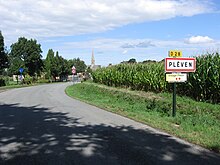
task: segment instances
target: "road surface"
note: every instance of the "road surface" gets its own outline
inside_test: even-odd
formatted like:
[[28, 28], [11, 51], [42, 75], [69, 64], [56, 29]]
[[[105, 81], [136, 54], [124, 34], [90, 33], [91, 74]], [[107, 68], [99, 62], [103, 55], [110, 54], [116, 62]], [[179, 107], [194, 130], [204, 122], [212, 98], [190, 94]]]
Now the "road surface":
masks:
[[197, 165], [220, 164], [220, 156], [216, 154], [197, 146], [193, 145], [164, 133], [158, 131], [143, 124], [134, 121], [100, 109], [73, 99], [65, 95], [64, 89], [72, 83], [59, 83], [8, 90], [0, 93], [0, 164], [31, 165], [120, 165], [154, 165], [158, 164], [177, 165]]

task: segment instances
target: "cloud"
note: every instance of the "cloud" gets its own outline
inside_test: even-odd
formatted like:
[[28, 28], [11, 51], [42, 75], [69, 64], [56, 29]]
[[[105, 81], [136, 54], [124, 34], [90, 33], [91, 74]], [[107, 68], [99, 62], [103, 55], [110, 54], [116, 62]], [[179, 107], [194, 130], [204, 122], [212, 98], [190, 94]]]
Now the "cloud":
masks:
[[138, 42], [140, 43], [136, 44], [136, 47], [141, 48], [147, 48], [152, 46], [156, 46], [150, 42], [152, 41], [145, 41], [143, 42]]
[[128, 50], [125, 50], [121, 53], [123, 54], [127, 54]]
[[[94, 39], [86, 40], [88, 39], [77, 41], [67, 41], [69, 40], [57, 41], [60, 43], [53, 46], [53, 50], [59, 50], [60, 55], [68, 59], [72, 59], [78, 57], [83, 60], [88, 64], [90, 64], [92, 51], [94, 47], [95, 58], [98, 64], [104, 65], [106, 66], [110, 63], [116, 64], [122, 62], [120, 61], [125, 61], [133, 57], [139, 61], [142, 61], [148, 59], [158, 60], [162, 60], [163, 58], [168, 57], [167, 55], [169, 50], [177, 49], [182, 51], [184, 57], [191, 57], [196, 55], [205, 53], [211, 50], [219, 50], [220, 42], [219, 40], [215, 40], [215, 42], [204, 44], [190, 44], [186, 43], [184, 39], [172, 40], [166, 40], [152, 39], [148, 38], [142, 39], [108, 38], [98, 38]], [[146, 49], [138, 47], [131, 49], [125, 48], [120, 47], [128, 43], [134, 45], [138, 45], [138, 43], [149, 42], [156, 46], [152, 46]]]
[[[206, 13], [212, 11], [212, 5], [205, 0], [200, 1], [198, 0], [178, 0], [174, 1], [166, 0], [161, 1], [151, 0], [120, 0], [122, 1], [114, 0], [70, 0], [52, 0], [48, 1], [42, 0], [18, 0], [20, 1], [12, 0], [5, 1], [3, 0], [0, 3], [0, 15], [1, 21], [0, 28], [10, 41], [13, 37], [15, 41], [19, 36], [32, 37], [43, 37], [41, 38], [49, 37], [75, 35], [102, 32], [129, 24], [150, 21], [169, 19], [178, 16], [192, 16], [198, 14]], [[192, 7], [193, 5], [193, 10], [188, 10]]]
[[[125, 53], [132, 51], [149, 51], [159, 49], [166, 49], [167, 51], [175, 48], [176, 49], [190, 49], [195, 48], [194, 44], [189, 44], [189, 38], [187, 41], [181, 40], [165, 40], [147, 39], [149, 38], [141, 39], [129, 39], [103, 38], [98, 38], [100, 39], [95, 39], [82, 41], [68, 42], [70, 41], [60, 42], [59, 46], [63, 48], [60, 49], [78, 49], [87, 50], [85, 49], [92, 50], [93, 48], [96, 50], [104, 53], [108, 51], [108, 52], [115, 51]], [[205, 43], [207, 44], [201, 44], [195, 45], [199, 49], [214, 48], [219, 47], [220, 41], [216, 40], [217, 41], [213, 41], [208, 36], [209, 40], [210, 41]], [[208, 37], [203, 37], [206, 38]], [[201, 43], [201, 39], [200, 42]]]
[[121, 48], [147, 48], [152, 46], [156, 46], [150, 42], [152, 41], [135, 41], [135, 43], [126, 43], [121, 46]]
[[122, 45], [121, 48], [135, 48], [135, 44], [126, 43]]
[[207, 36], [193, 36], [189, 38], [186, 42], [190, 44], [196, 44], [211, 43], [215, 41], [211, 38]]
[[103, 51], [100, 51], [96, 52], [96, 54], [104, 54], [104, 52]]

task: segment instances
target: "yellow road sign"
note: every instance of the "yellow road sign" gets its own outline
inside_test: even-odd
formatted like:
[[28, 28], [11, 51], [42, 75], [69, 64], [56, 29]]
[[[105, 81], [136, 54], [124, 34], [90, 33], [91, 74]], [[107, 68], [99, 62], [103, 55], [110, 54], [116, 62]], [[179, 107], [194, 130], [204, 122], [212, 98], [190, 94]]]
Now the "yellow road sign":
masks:
[[170, 50], [168, 53], [169, 57], [182, 57], [182, 51], [174, 50]]

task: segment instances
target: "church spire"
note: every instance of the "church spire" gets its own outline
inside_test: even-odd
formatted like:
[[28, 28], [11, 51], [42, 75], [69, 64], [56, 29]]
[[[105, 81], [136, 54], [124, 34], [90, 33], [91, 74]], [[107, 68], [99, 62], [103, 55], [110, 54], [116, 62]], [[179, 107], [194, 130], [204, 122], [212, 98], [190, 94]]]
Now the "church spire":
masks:
[[94, 51], [93, 49], [92, 51], [92, 55], [91, 62], [91, 66], [94, 66], [95, 64]]

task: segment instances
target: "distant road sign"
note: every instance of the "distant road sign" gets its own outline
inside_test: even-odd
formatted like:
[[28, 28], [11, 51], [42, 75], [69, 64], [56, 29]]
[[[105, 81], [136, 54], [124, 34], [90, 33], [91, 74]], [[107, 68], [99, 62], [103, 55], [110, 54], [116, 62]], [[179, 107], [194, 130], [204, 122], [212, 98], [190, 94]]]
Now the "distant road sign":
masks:
[[183, 82], [187, 81], [187, 73], [176, 73], [172, 74], [168, 73], [166, 75], [166, 81], [170, 83], [179, 82]]
[[169, 57], [182, 57], [182, 51], [174, 50], [170, 50], [168, 53]]
[[23, 68], [19, 68], [19, 72], [22, 73], [23, 73], [24, 69]]
[[195, 72], [196, 68], [196, 59], [194, 58], [165, 58], [165, 71], [168, 72]]
[[73, 65], [72, 69], [72, 73], [75, 74], [76, 73], [76, 69]]

